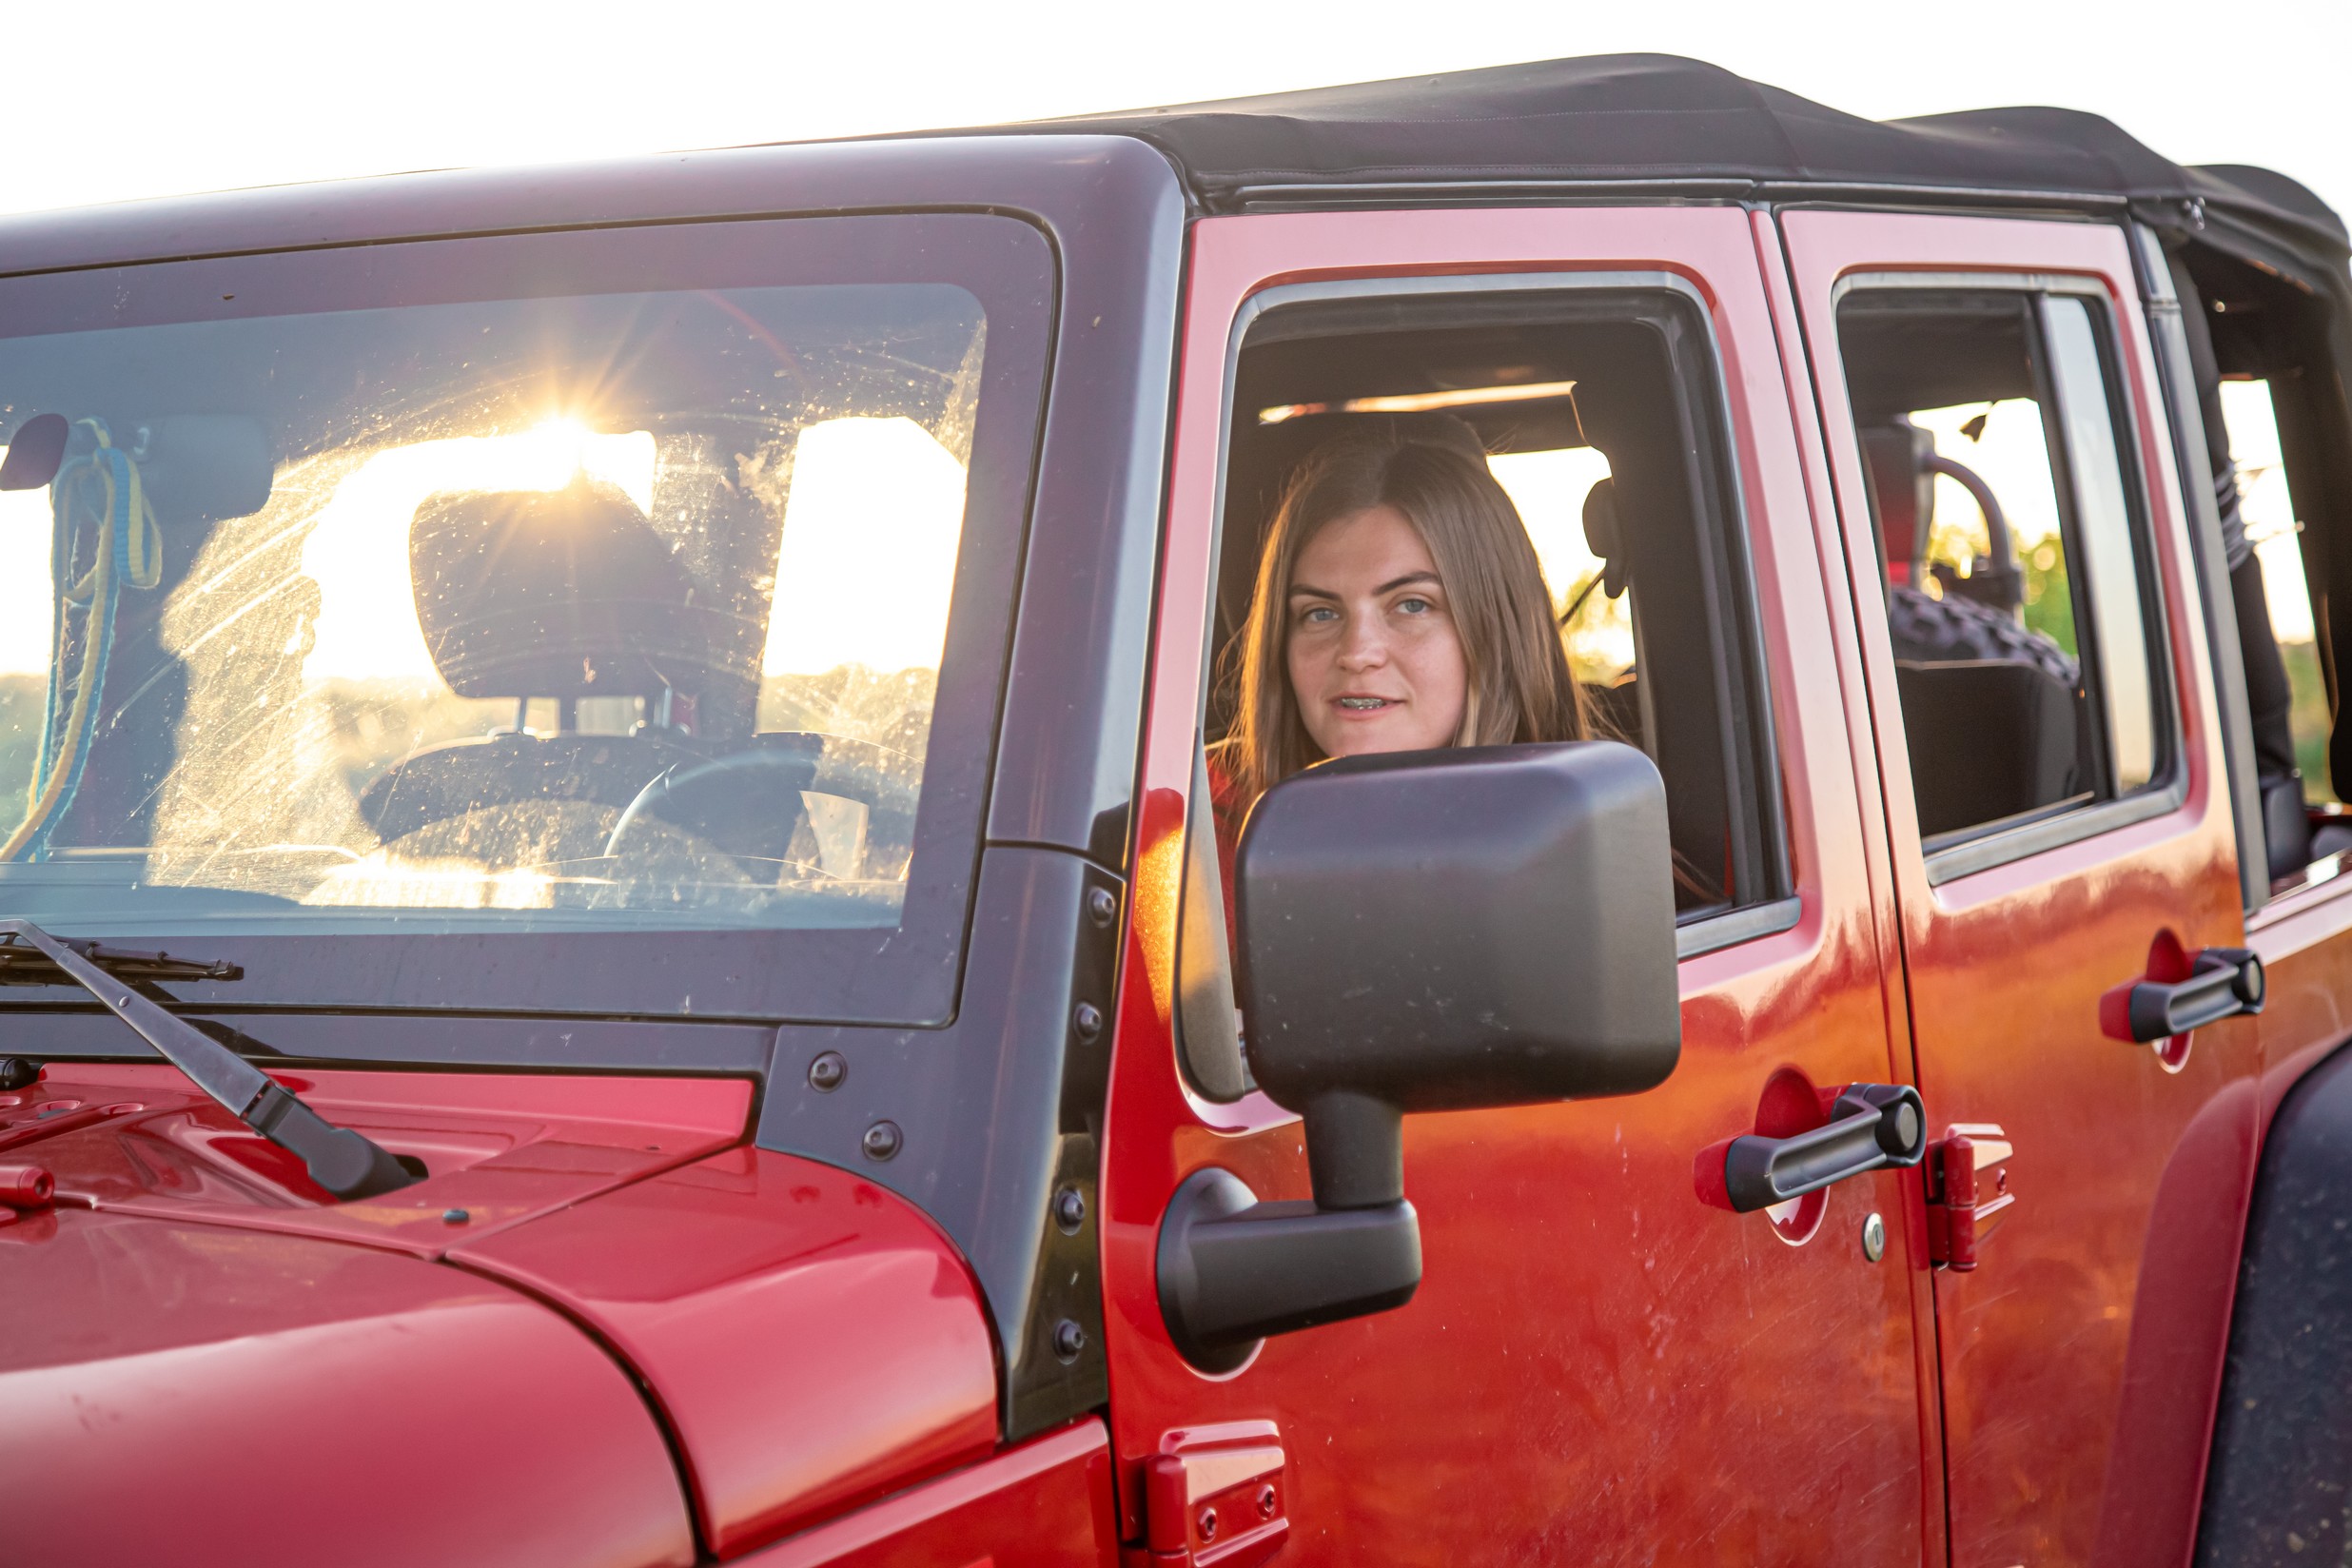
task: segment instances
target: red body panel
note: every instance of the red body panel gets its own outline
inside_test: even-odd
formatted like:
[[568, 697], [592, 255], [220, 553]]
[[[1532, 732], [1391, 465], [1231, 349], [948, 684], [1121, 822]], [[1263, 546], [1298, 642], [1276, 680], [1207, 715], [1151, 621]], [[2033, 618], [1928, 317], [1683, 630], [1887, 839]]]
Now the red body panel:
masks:
[[[429, 1179], [379, 1198], [335, 1205], [309, 1181], [298, 1161], [245, 1127], [168, 1066], [57, 1063], [29, 1090], [0, 1096], [0, 1158], [35, 1161], [52, 1171], [59, 1204], [304, 1235], [436, 1257], [457, 1243], [488, 1234], [732, 1144], [744, 1136], [753, 1087], [743, 1080], [583, 1077], [308, 1070], [276, 1075], [328, 1118], [427, 1163]], [[443, 1218], [454, 1207], [467, 1214], [461, 1225]]]
[[2117, 1044], [2100, 1030], [2101, 994], [2143, 974], [2160, 931], [2190, 949], [2239, 942], [2242, 917], [2219, 732], [2177, 478], [2123, 233], [2110, 225], [1797, 211], [1783, 219], [1795, 293], [1812, 350], [1845, 534], [1824, 545], [1848, 552], [1848, 580], [1875, 583], [1875, 559], [1852, 424], [1834, 356], [1836, 281], [1860, 270], [2062, 274], [2096, 279], [2112, 303], [2164, 593], [2188, 773], [2185, 800], [2169, 813], [1931, 887], [1926, 876], [1883, 614], [1872, 604], [1859, 616], [1872, 688], [1893, 892], [1907, 962], [1919, 1083], [1935, 1132], [1953, 1123], [1999, 1125], [2012, 1145], [2013, 1207], [1980, 1244], [1975, 1270], [1939, 1274], [1935, 1286], [1954, 1563], [1990, 1568], [2017, 1562], [2182, 1562], [2190, 1547], [2254, 1153], [2256, 1029], [2241, 1020], [2199, 1031], [2184, 1068], [2171, 1073], [2151, 1049]]
[[[1754, 241], [1738, 211], [1616, 209], [1251, 216], [1196, 225], [1129, 944], [1115, 1048], [1103, 1192], [1106, 1299], [1123, 1505], [1169, 1428], [1270, 1420], [1287, 1452], [1288, 1561], [1916, 1561], [1941, 1544], [1921, 1523], [1935, 1497], [1904, 1232], [1876, 1267], [1856, 1244], [1866, 1212], [1901, 1213], [1905, 1182], [1886, 1173], [1838, 1186], [1812, 1241], [1788, 1245], [1768, 1218], [1705, 1207], [1693, 1188], [1694, 1155], [1754, 1126], [1768, 1080], [1793, 1067], [1819, 1087], [1895, 1076], [1848, 722], [1860, 671], [1837, 638]], [[1168, 1344], [1154, 1292], [1154, 1241], [1170, 1191], [1195, 1167], [1225, 1166], [1270, 1199], [1306, 1193], [1298, 1125], [1261, 1096], [1221, 1107], [1192, 1097], [1177, 1070], [1168, 1027], [1176, 877], [1195, 734], [1228, 332], [1239, 304], [1259, 288], [1323, 275], [1586, 270], [1672, 272], [1704, 302], [1724, 364], [1804, 904], [1796, 928], [1685, 962], [1683, 1061], [1660, 1090], [1612, 1102], [1407, 1119], [1405, 1189], [1421, 1216], [1425, 1266], [1421, 1294], [1402, 1310], [1269, 1341], [1252, 1364], [1222, 1381], [1192, 1372]]]
[[1110, 1568], [1118, 1559], [1107, 1437], [1100, 1421], [1090, 1419], [894, 1497], [742, 1559], [760, 1568]]
[[989, 1453], [994, 1444], [996, 1390], [992, 1347], [978, 1292], [955, 1249], [904, 1200], [849, 1173], [787, 1155], [736, 1147], [452, 1251], [453, 1262], [512, 1281], [582, 1319], [636, 1368], [677, 1436], [710, 1551], [728, 1557], [840, 1510]]
[[158, 1563], [206, 1565], [627, 1565], [693, 1562], [694, 1543], [676, 1473], [658, 1428], [623, 1370], [572, 1326], [510, 1288], [414, 1259], [308, 1239], [103, 1213], [49, 1210], [0, 1230], [0, 1455], [11, 1499], [0, 1516], [0, 1563], [44, 1568]]

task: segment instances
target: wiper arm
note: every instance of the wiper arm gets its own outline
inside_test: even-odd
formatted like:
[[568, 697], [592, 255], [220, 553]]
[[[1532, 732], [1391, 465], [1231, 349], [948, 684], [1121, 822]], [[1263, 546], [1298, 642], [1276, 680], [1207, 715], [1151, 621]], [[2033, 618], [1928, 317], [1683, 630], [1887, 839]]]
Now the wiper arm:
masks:
[[0, 921], [0, 983], [70, 983], [80, 986], [245, 1125], [303, 1160], [312, 1180], [340, 1200], [367, 1198], [406, 1186], [416, 1180], [390, 1152], [356, 1131], [335, 1127], [241, 1056], [138, 992], [146, 984], [162, 979], [235, 979], [243, 970], [229, 964], [201, 965], [156, 954], [117, 952], [91, 944], [80, 953], [28, 921]]

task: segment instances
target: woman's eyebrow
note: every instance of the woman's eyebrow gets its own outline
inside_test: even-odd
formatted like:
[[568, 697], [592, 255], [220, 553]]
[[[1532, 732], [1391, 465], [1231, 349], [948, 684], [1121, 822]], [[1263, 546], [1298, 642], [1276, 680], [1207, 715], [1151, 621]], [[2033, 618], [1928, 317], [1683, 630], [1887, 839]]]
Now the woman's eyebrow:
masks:
[[[1383, 595], [1406, 586], [1421, 583], [1441, 586], [1441, 578], [1435, 571], [1416, 571], [1382, 583], [1374, 590], [1375, 595]], [[1307, 597], [1338, 602], [1342, 597], [1335, 592], [1308, 584], [1293, 582], [1288, 592], [1291, 597]]]

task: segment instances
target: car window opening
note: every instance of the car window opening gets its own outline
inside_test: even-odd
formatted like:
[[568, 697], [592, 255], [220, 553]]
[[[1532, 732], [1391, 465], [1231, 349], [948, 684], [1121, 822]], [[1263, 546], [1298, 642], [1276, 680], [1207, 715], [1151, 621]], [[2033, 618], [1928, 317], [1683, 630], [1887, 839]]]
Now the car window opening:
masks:
[[2244, 672], [2267, 872], [2274, 893], [2336, 875], [2352, 838], [2340, 786], [2345, 774], [2339, 685], [2344, 634], [2331, 609], [2342, 598], [2352, 516], [2352, 479], [2342, 457], [2352, 422], [2330, 356], [2343, 324], [2333, 304], [2339, 291], [2302, 277], [2298, 265], [2242, 256], [2218, 244], [2185, 244], [2171, 255], [2171, 281], [2180, 298], [2203, 416]]
[[1921, 838], [1929, 853], [2147, 789], [2166, 776], [2172, 746], [2153, 589], [2100, 315], [2079, 297], [1894, 288], [1851, 292], [1839, 307], [1840, 346], [1863, 459]]
[[[1624, 740], [1650, 755], [1666, 781], [1677, 910], [1683, 923], [1785, 897], [1789, 890], [1785, 833], [1762, 698], [1743, 545], [1734, 532], [1719, 428], [1720, 395], [1697, 315], [1673, 295], [1581, 290], [1546, 295], [1432, 296], [1401, 302], [1309, 301], [1274, 307], [1254, 323], [1237, 360], [1216, 592], [1213, 676], [1202, 739], [1210, 759], [1234, 730], [1241, 692], [1241, 642], [1270, 529], [1288, 481], [1311, 456], [1363, 440], [1432, 444], [1474, 454], [1509, 498], [1533, 545], [1589, 737]], [[1196, 774], [1195, 802], [1219, 797], [1188, 826], [1188, 863], [1178, 956], [1179, 1030], [1194, 1087], [1214, 1099], [1233, 1099], [1249, 1087], [1233, 1026], [1229, 970], [1230, 912], [1221, 892], [1245, 808], [1223, 772], [1206, 762]]]

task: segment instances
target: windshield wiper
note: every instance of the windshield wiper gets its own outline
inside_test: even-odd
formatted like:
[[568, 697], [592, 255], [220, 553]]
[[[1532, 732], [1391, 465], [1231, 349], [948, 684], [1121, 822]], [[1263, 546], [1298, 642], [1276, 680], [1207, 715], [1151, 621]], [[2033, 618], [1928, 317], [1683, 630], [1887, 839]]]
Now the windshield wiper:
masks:
[[244, 972], [235, 964], [198, 964], [159, 953], [121, 952], [87, 943], [79, 951], [27, 920], [0, 920], [0, 984], [77, 984], [148, 1043], [205, 1092], [245, 1125], [304, 1161], [312, 1180], [340, 1200], [361, 1199], [405, 1187], [417, 1180], [393, 1154], [358, 1132], [331, 1125], [291, 1093], [218, 1041], [167, 1011], [144, 992], [155, 980], [236, 979]]

